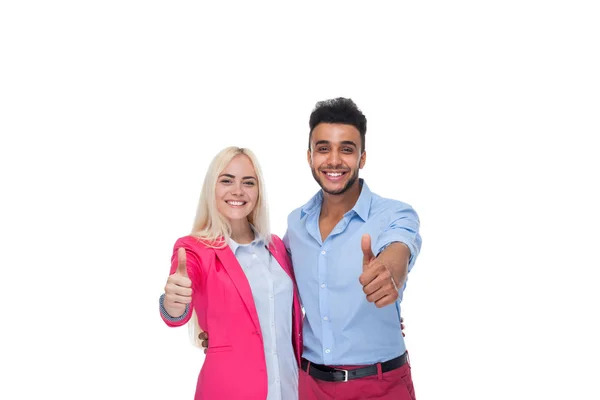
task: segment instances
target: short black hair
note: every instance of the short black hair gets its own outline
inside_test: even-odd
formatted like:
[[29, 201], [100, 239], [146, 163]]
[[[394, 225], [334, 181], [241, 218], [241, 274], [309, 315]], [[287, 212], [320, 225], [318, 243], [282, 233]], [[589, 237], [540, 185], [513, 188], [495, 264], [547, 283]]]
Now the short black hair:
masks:
[[361, 140], [361, 152], [365, 151], [365, 138], [367, 127], [367, 121], [365, 116], [355, 103], [349, 98], [338, 97], [338, 98], [321, 101], [317, 102], [310, 116], [309, 123], [310, 130], [308, 147], [310, 151], [310, 143], [313, 131], [316, 126], [321, 123], [335, 123], [352, 125], [359, 131]]

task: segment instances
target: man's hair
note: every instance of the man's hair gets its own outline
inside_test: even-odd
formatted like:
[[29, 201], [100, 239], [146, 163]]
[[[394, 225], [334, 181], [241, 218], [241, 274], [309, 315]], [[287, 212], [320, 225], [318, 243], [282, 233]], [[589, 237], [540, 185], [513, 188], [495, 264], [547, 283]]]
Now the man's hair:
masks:
[[321, 123], [334, 123], [352, 125], [359, 131], [361, 140], [361, 152], [365, 151], [365, 138], [367, 127], [367, 121], [365, 116], [355, 103], [349, 98], [338, 97], [338, 98], [321, 101], [317, 102], [310, 116], [309, 123], [310, 130], [308, 147], [310, 151], [310, 143], [313, 131], [316, 126]]

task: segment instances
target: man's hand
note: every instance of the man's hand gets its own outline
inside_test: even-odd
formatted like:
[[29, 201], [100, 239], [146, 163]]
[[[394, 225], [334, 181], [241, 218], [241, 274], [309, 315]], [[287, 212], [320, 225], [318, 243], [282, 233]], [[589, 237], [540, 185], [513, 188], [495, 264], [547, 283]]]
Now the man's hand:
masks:
[[198, 338], [202, 341], [201, 343], [202, 347], [204, 350], [204, 354], [206, 354], [208, 349], [208, 333], [204, 331], [200, 333], [199, 332]]
[[361, 246], [363, 253], [363, 272], [359, 278], [359, 280], [362, 285], [368, 301], [374, 303], [379, 308], [392, 304], [399, 298], [398, 285], [392, 275], [391, 270], [374, 255], [371, 249], [371, 237], [366, 233], [361, 240]]
[[178, 266], [176, 272], [169, 276], [165, 289], [164, 308], [170, 316], [175, 318], [181, 316], [185, 311], [186, 305], [190, 303], [192, 299], [192, 294], [191, 281], [188, 277], [186, 263], [186, 253], [184, 248], [178, 248]]

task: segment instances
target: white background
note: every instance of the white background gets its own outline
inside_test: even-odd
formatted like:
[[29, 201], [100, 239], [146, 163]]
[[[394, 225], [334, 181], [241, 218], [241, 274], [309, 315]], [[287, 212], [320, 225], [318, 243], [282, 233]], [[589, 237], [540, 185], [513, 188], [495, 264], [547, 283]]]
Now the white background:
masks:
[[[412, 204], [422, 219], [423, 251], [410, 277], [402, 308], [418, 400], [459, 399], [600, 399], [598, 305], [599, 234], [598, 149], [600, 99], [599, 12], [593, 1], [527, 1], [309, 2], [286, 5], [260, 2], [120, 1], [5, 1], [0, 7], [0, 219], [2, 324], [0, 346], [2, 399], [191, 399], [204, 355], [189, 344], [186, 329], [168, 329], [158, 316], [157, 301], [166, 281], [173, 241], [189, 232], [206, 166], [219, 149], [229, 145], [249, 146], [257, 153], [265, 171], [274, 234], [284, 235], [286, 214], [306, 201], [318, 189], [305, 162], [309, 115], [316, 101], [339, 96], [352, 97], [368, 116], [367, 163], [361, 174], [374, 192]], [[232, 385], [244, 366], [232, 366]]]

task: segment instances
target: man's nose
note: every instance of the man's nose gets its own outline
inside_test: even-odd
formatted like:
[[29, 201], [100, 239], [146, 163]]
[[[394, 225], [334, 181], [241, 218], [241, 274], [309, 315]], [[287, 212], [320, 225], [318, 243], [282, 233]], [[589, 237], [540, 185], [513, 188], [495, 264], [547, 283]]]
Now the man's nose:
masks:
[[329, 153], [328, 162], [328, 163], [334, 166], [339, 166], [341, 163], [341, 158], [338, 152], [336, 151], [332, 151]]

